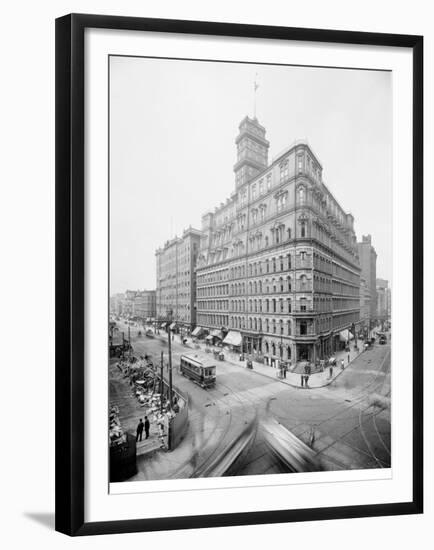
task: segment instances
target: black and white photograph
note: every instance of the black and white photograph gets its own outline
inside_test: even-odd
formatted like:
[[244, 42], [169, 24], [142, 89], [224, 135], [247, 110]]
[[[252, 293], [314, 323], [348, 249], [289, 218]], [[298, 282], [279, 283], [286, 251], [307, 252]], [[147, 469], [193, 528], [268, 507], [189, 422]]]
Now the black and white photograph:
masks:
[[393, 279], [392, 236], [393, 196], [392, 146], [392, 71], [310, 66], [113, 55], [108, 60], [109, 188], [109, 324], [107, 328], [109, 405], [108, 416], [110, 483], [146, 482], [160, 480], [311, 473], [313, 482], [318, 472], [374, 470], [387, 477], [392, 466], [391, 382], [395, 358], [391, 355]]

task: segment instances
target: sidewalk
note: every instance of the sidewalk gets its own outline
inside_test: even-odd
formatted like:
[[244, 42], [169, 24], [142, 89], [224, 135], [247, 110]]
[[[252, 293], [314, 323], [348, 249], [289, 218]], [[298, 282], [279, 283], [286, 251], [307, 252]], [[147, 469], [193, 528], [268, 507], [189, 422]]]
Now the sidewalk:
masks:
[[[278, 377], [279, 370], [277, 368], [253, 361], [253, 368], [250, 372], [275, 380], [295, 388], [303, 389], [315, 389], [325, 387], [329, 385], [344, 372], [349, 365], [363, 352], [361, 351], [358, 352], [352, 349], [350, 352], [343, 351], [334, 353], [336, 364], [333, 368], [333, 374], [330, 379], [329, 367], [326, 367], [323, 372], [313, 373], [309, 376], [309, 382], [307, 387], [301, 385], [301, 374], [296, 372], [291, 372], [287, 371], [286, 378], [282, 379]], [[240, 361], [238, 354], [231, 353], [227, 350], [223, 350], [225, 357], [225, 361], [229, 362], [234, 365], [247, 370], [246, 364], [246, 360]], [[344, 371], [341, 367], [341, 360], [344, 359]], [[201, 344], [202, 351], [206, 348]], [[351, 357], [348, 362], [348, 355]]]

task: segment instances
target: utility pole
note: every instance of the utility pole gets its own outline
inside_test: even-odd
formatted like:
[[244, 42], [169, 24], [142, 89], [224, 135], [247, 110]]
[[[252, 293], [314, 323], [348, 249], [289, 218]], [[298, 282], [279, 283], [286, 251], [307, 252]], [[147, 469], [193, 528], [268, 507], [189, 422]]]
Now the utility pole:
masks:
[[128, 356], [130, 360], [131, 358], [131, 346], [130, 329], [130, 325], [128, 325], [128, 345], [129, 343]]
[[163, 370], [164, 366], [163, 357], [163, 351], [161, 351], [160, 368], [160, 410], [161, 414], [163, 411], [163, 403], [164, 383], [164, 377]]
[[169, 327], [168, 328], [168, 356], [169, 362], [169, 404], [171, 410], [172, 408], [172, 361], [171, 340], [171, 327], [170, 329], [172, 318], [172, 310], [168, 310]]

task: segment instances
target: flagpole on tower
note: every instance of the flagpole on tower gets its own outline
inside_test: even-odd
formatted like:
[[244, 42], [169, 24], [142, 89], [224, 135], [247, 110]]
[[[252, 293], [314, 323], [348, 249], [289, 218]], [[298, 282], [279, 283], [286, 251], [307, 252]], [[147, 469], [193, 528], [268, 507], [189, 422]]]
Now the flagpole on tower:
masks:
[[254, 117], [256, 120], [256, 94], [258, 87], [259, 89], [259, 85], [257, 82], [257, 78], [258, 74], [256, 72], [255, 76], [254, 85]]

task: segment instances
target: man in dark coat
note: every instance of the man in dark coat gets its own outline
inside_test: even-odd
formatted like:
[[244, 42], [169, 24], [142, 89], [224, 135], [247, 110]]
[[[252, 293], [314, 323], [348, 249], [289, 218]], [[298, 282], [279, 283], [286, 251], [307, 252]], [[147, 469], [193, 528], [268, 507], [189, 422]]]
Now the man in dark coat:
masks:
[[146, 435], [146, 439], [150, 438], [149, 437], [150, 423], [147, 416], [145, 416], [145, 420], [144, 427]]
[[140, 440], [141, 442], [142, 440], [142, 436], [145, 425], [142, 420], [141, 418], [138, 425], [137, 424], [136, 435], [136, 442]]

